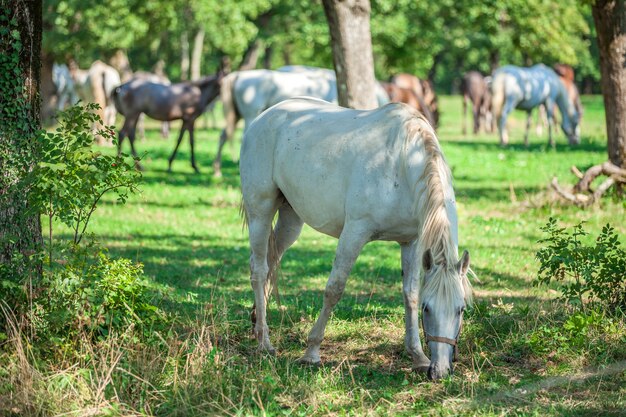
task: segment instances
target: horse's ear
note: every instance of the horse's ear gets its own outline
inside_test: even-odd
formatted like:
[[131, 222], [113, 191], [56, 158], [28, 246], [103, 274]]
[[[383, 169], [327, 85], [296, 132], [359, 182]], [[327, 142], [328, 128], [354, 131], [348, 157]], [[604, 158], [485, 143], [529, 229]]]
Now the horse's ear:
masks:
[[428, 271], [433, 267], [433, 259], [432, 254], [430, 249], [427, 249], [424, 253], [422, 259], [422, 264], [423, 270], [427, 272]]
[[458, 272], [462, 275], [466, 275], [469, 269], [470, 263], [470, 256], [468, 251], [464, 250], [463, 254], [460, 261], [458, 262], [457, 267]]

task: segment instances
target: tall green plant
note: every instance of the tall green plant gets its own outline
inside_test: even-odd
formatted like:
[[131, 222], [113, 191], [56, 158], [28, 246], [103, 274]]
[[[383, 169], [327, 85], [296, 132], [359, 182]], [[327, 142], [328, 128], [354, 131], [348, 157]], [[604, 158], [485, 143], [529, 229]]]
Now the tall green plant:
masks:
[[550, 218], [547, 224], [541, 228], [548, 236], [538, 242], [544, 245], [536, 254], [537, 259], [541, 262], [536, 283], [540, 284], [559, 283], [563, 299], [584, 308], [586, 304], [594, 304], [598, 307], [613, 312], [619, 309], [626, 312], [626, 251], [620, 247], [621, 244], [614, 228], [609, 224], [605, 225], [593, 245], [585, 245], [581, 239], [588, 234], [583, 228], [583, 223], [578, 223], [570, 232], [565, 228], [558, 228], [556, 219]]
[[93, 148], [95, 133], [107, 140], [114, 140], [114, 132], [106, 128], [94, 133], [91, 128], [94, 122], [102, 122], [94, 112], [99, 106], [93, 103], [85, 106], [74, 106], [59, 114], [59, 127], [53, 132], [42, 131], [38, 138], [40, 159], [31, 176], [29, 197], [33, 206], [49, 218], [48, 242], [51, 250], [52, 244], [53, 220], [59, 220], [73, 230], [72, 242], [76, 245], [80, 244], [92, 216], [103, 196], [109, 192], [115, 193], [119, 202], [124, 203], [130, 193], [137, 192], [141, 174], [122, 156], [107, 155]]

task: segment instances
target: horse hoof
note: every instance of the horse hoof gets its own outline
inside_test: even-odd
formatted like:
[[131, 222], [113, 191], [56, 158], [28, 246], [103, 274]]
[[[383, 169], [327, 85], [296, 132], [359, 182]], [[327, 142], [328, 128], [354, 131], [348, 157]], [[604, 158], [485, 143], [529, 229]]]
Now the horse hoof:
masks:
[[321, 366], [321, 360], [318, 358], [313, 358], [306, 356], [304, 356], [295, 361], [299, 364], [304, 366], [317, 367]]
[[259, 346], [258, 351], [261, 354], [265, 354], [271, 356], [276, 356], [276, 350], [274, 347], [270, 346], [269, 348], [267, 347]]
[[417, 373], [420, 373], [427, 374], [430, 364], [425, 364], [427, 365], [414, 365], [412, 368], [413, 371]]

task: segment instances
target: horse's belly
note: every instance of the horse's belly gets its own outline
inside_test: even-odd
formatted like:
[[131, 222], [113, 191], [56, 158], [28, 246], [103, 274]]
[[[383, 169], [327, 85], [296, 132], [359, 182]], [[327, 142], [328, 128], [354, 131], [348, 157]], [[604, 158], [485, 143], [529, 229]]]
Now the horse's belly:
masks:
[[342, 232], [345, 222], [345, 197], [338, 193], [337, 184], [328, 183], [323, 176], [312, 175], [305, 179], [297, 175], [283, 175], [279, 173], [276, 178], [277, 185], [290, 205], [303, 221], [314, 229], [322, 233], [338, 238]]

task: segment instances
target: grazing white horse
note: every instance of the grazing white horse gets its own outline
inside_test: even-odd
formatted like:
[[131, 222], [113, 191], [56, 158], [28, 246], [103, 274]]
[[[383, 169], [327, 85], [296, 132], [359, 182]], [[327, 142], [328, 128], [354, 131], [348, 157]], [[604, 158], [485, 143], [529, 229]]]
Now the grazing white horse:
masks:
[[509, 113], [515, 108], [527, 111], [527, 121], [524, 142], [528, 147], [528, 133], [530, 125], [532, 109], [543, 104], [546, 109], [548, 120], [549, 145], [554, 146], [552, 135], [552, 126], [554, 115], [554, 105], [557, 105], [562, 115], [561, 127], [571, 145], [580, 143], [579, 124], [580, 114], [565, 85], [554, 71], [541, 63], [529, 68], [510, 66], [504, 66], [494, 72], [491, 86], [492, 98], [492, 109], [498, 124], [501, 145], [508, 145], [508, 133], [506, 127], [506, 121]]
[[57, 102], [57, 110], [64, 110], [67, 105], [75, 105], [78, 101], [78, 96], [69, 69], [66, 64], [61, 64], [53, 63], [52, 80], [56, 88]]
[[[225, 142], [232, 139], [238, 119], [243, 118], [245, 123], [244, 132], [254, 118], [270, 107], [284, 100], [298, 96], [310, 96], [330, 102], [337, 102], [337, 85], [334, 71], [320, 68], [300, 66], [290, 66], [278, 71], [266, 70], [254, 70], [234, 72], [223, 78], [221, 86], [221, 97], [226, 125], [221, 134], [216, 158], [213, 165], [215, 176], [221, 176], [221, 164], [222, 150]], [[379, 105], [386, 104], [389, 100], [382, 87], [376, 84]]]
[[[314, 98], [296, 98], [279, 103], [259, 116], [244, 133], [240, 157], [240, 168], [244, 215], [249, 227], [251, 283], [254, 290], [256, 323], [254, 330], [260, 349], [273, 353], [266, 317], [266, 305], [276, 268], [283, 254], [297, 240], [304, 222], [322, 233], [339, 239], [334, 262], [326, 287], [323, 308], [308, 338], [308, 347], [301, 361], [305, 363], [320, 363], [320, 347], [331, 312], [343, 294], [348, 276], [364, 244], [375, 240], [396, 241], [401, 247], [406, 329], [405, 343], [415, 369], [426, 370], [431, 378], [438, 379], [451, 372], [465, 306], [471, 299], [471, 287], [468, 280], [469, 256], [467, 251], [458, 259], [457, 215], [451, 174], [432, 128], [422, 115], [407, 105], [395, 103], [370, 111], [346, 109]], [[420, 309], [426, 338], [432, 355], [431, 361], [424, 355], [419, 334]], [[277, 211], [278, 218], [274, 229], [271, 224]]]

